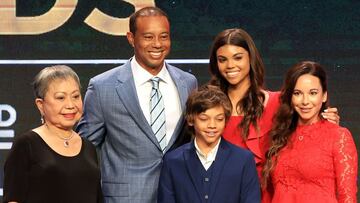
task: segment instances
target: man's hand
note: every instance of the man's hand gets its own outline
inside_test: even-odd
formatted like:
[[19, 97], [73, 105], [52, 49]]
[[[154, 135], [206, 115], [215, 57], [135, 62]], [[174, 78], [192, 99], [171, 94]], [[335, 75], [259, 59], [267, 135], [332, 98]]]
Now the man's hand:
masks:
[[322, 117], [330, 122], [337, 124], [341, 123], [340, 122], [340, 117], [338, 113], [338, 109], [335, 107], [330, 107], [326, 109], [321, 114]]

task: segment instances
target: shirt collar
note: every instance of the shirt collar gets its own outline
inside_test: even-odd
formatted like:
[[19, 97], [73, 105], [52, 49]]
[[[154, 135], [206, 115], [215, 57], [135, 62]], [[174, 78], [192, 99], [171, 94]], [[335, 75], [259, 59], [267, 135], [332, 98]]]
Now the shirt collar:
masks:
[[[134, 77], [134, 81], [136, 86], [139, 86], [144, 84], [150, 81], [151, 78], [155, 77], [155, 76], [151, 74], [143, 68], [139, 64], [134, 56], [131, 61], [131, 67], [133, 75], [135, 75], [138, 77]], [[171, 77], [166, 67], [165, 62], [161, 70], [156, 76], [160, 78], [162, 82], [168, 83], [171, 79]]]
[[221, 140], [221, 136], [214, 148], [210, 150], [208, 154], [206, 155], [201, 151], [197, 144], [196, 138], [195, 136], [194, 143], [196, 149], [196, 153], [199, 154], [197, 155], [208, 161], [214, 161], [216, 157], [216, 156], [219, 146]]

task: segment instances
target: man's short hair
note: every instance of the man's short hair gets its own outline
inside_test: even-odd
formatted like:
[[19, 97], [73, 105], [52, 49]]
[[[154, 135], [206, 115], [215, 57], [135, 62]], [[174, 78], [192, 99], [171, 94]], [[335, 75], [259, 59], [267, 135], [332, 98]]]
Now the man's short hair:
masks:
[[129, 27], [130, 32], [131, 32], [134, 36], [137, 29], [136, 24], [136, 20], [140, 17], [158, 16], [163, 16], [167, 18], [168, 22], [170, 22], [169, 19], [168, 15], [162, 10], [160, 8], [154, 7], [145, 7], [137, 11], [130, 16]]

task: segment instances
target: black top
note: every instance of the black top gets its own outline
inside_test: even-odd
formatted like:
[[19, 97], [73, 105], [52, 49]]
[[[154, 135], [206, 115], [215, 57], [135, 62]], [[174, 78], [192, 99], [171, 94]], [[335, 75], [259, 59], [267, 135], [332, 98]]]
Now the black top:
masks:
[[88, 141], [82, 138], [82, 146], [79, 154], [71, 157], [63, 156], [52, 150], [38, 134], [32, 131], [30, 131], [22, 135], [16, 137], [4, 167], [4, 193], [3, 202], [14, 201], [22, 203], [92, 203], [103, 202], [100, 183], [100, 174], [95, 147]]

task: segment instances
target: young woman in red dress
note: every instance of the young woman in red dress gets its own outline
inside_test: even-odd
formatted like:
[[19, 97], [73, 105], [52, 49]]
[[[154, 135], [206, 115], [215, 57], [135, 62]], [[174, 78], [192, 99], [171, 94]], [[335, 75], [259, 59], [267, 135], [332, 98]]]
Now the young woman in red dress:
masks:
[[264, 170], [263, 176], [265, 185], [267, 185], [270, 179], [274, 190], [272, 202], [281, 203], [285, 203], [289, 202], [296, 203], [308, 202], [325, 203], [352, 203], [356, 202], [357, 183], [356, 184], [358, 161], [356, 147], [349, 130], [338, 125], [329, 122], [323, 119], [320, 114], [326, 107], [328, 95], [327, 90], [326, 74], [322, 67], [317, 63], [309, 61], [303, 61], [292, 67], [287, 73], [280, 97], [280, 106], [274, 120], [274, 125], [270, 133], [272, 140]]
[[[236, 28], [232, 29], [227, 29], [219, 33], [216, 37], [213, 43], [210, 55], [210, 70], [212, 77], [210, 83], [214, 85], [218, 85], [229, 97], [233, 107], [232, 114], [223, 133], [223, 137], [230, 142], [251, 151], [254, 155], [259, 178], [261, 177], [261, 172], [265, 162], [265, 154], [269, 146], [269, 138], [268, 133], [271, 128], [273, 115], [277, 112], [279, 105], [279, 93], [270, 91], [264, 89], [264, 64], [252, 38], [247, 32], [241, 29]], [[321, 114], [329, 120], [335, 122], [339, 121], [336, 108], [331, 108]], [[270, 202], [270, 198], [269, 193], [263, 191], [262, 198], [262, 203]]]

